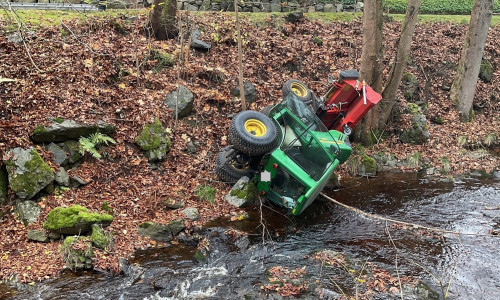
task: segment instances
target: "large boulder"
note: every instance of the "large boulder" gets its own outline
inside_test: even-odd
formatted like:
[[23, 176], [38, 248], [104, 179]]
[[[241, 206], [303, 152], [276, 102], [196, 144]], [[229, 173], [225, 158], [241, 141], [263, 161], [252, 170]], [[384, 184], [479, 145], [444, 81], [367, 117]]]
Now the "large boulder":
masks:
[[97, 132], [108, 135], [112, 134], [115, 130], [113, 125], [107, 124], [103, 122], [99, 122], [96, 124], [91, 125], [83, 124], [79, 124], [72, 120], [65, 120], [60, 123], [54, 122], [49, 126], [37, 126], [34, 130], [32, 136], [33, 141], [46, 143], [55, 142], [60, 142], [68, 140], [76, 140], [83, 136], [88, 136]]
[[36, 202], [27, 200], [28, 201], [18, 201], [16, 205], [16, 210], [19, 215], [20, 218], [25, 225], [28, 225], [32, 223], [36, 222], [41, 212], [41, 208], [39, 206]]
[[92, 269], [93, 265], [93, 249], [91, 240], [89, 237], [81, 236], [68, 236], [60, 246], [62, 258], [68, 268], [72, 270]]
[[240, 208], [248, 206], [252, 204], [255, 200], [255, 195], [257, 190], [254, 184], [248, 177], [244, 176], [244, 177], [240, 178], [225, 197], [226, 202], [232, 205]]
[[47, 218], [43, 225], [43, 227], [49, 231], [65, 235], [84, 235], [89, 233], [93, 224], [98, 224], [104, 227], [109, 226], [113, 220], [112, 216], [108, 214], [90, 213], [88, 209], [79, 205], [73, 205], [66, 208], [62, 207], [58, 207], [52, 210], [47, 216]]
[[181, 118], [188, 116], [193, 110], [194, 98], [193, 94], [190, 90], [185, 87], [181, 85], [178, 89], [168, 94], [164, 100], [164, 104], [174, 111], [173, 115], [175, 118], [176, 108], [176, 101], [177, 103], [177, 107], [178, 117]]
[[155, 119], [153, 123], [145, 125], [140, 134], [136, 137], [135, 142], [146, 152], [146, 156], [150, 162], [156, 162], [161, 161], [165, 159], [166, 155], [171, 149], [171, 142], [167, 131], [159, 120]]
[[4, 158], [9, 182], [10, 189], [21, 199], [31, 199], [40, 191], [54, 181], [54, 173], [47, 163], [42, 158], [35, 149], [31, 148], [27, 149], [17, 148], [9, 150]]

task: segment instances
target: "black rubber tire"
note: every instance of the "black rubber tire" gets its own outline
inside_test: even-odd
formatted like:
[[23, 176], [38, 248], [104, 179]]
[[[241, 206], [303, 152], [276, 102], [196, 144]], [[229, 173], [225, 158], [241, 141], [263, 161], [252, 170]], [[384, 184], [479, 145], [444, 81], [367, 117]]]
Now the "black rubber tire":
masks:
[[227, 160], [227, 156], [232, 148], [231, 146], [227, 146], [221, 150], [218, 154], [216, 158], [216, 167], [215, 172], [221, 180], [227, 183], [231, 183], [233, 184], [237, 182], [242, 177], [246, 176], [252, 179], [254, 175], [253, 171], [247, 167], [241, 168], [237, 168], [238, 164], [235, 164], [235, 158]]
[[270, 105], [268, 106], [267, 106], [261, 110], [261, 113], [269, 117], [270, 112], [273, 107], [274, 107], [274, 105]]
[[286, 81], [282, 88], [283, 99], [284, 97], [285, 99], [288, 94], [293, 92], [297, 97], [300, 101], [304, 102], [307, 104], [311, 101], [312, 97], [312, 93], [305, 83], [295, 79], [288, 79], [290, 80]]
[[[276, 127], [271, 119], [265, 115], [259, 112], [250, 110], [239, 112], [233, 119], [229, 128], [228, 139], [235, 149], [239, 150], [244, 153], [251, 156], [257, 156], [265, 154], [276, 147], [277, 143], [277, 131]], [[260, 133], [251, 132], [247, 130], [248, 128], [246, 125], [247, 121], [255, 123], [263, 129]], [[259, 134], [263, 134], [260, 137]]]

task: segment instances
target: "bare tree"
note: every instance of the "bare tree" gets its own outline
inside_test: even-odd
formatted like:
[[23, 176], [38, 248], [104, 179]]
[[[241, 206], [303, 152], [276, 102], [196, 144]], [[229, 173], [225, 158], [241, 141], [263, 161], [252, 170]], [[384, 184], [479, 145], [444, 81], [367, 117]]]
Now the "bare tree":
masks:
[[471, 121], [472, 117], [472, 106], [476, 88], [482, 58], [492, 15], [493, 6], [494, 0], [475, 0], [471, 14], [471, 18], [467, 34], [465, 40], [457, 72], [450, 91], [450, 98], [460, 115], [461, 121], [466, 122]]
[[[381, 92], [382, 86], [383, 55], [382, 36], [382, 0], [365, 0], [364, 4], [363, 23], [363, 41], [360, 71], [361, 78], [377, 92]], [[372, 109], [357, 126], [354, 132], [354, 139], [365, 145], [373, 144], [372, 138], [371, 129], [377, 127], [379, 110]]]
[[397, 50], [395, 59], [390, 68], [388, 80], [382, 94], [382, 101], [380, 106], [381, 112], [378, 120], [379, 120], [378, 128], [383, 128], [388, 120], [390, 116], [396, 100], [396, 94], [401, 82], [408, 60], [413, 35], [417, 21], [418, 12], [421, 4], [421, 0], [409, 0], [407, 6], [406, 14], [404, 22], [402, 25], [401, 33], [396, 45]]
[[177, 1], [173, 0], [154, 0], [154, 6], [150, 14], [150, 23], [155, 39], [160, 40], [164, 40], [173, 38], [177, 37], [178, 33], [178, 29], [176, 23]]

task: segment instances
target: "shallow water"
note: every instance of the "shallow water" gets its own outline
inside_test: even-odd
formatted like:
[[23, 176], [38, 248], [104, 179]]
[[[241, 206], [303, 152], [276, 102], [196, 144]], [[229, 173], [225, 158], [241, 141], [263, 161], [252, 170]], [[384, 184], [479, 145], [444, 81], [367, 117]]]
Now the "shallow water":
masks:
[[[206, 233], [210, 241], [210, 253], [205, 263], [199, 263], [194, 260], [195, 247], [180, 244], [165, 248], [137, 252], [127, 271], [128, 276], [113, 276], [88, 272], [63, 274], [60, 278], [48, 281], [29, 290], [19, 290], [13, 299], [280, 299], [274, 294], [267, 294], [261, 291], [261, 286], [269, 283], [266, 270], [278, 265], [292, 269], [306, 266], [304, 278], [309, 284], [309, 290], [301, 294], [300, 299], [316, 299], [322, 294], [325, 299], [336, 299], [341, 293], [339, 287], [347, 296], [356, 294], [352, 278], [333, 268], [323, 268], [319, 262], [311, 259], [311, 255], [325, 249], [340, 252], [352, 262], [369, 262], [395, 276], [396, 272], [422, 282], [441, 294], [449, 285], [449, 299], [500, 299], [500, 265], [499, 260], [500, 238], [488, 235], [494, 224], [493, 219], [500, 216], [500, 181], [470, 179], [454, 182], [430, 180], [415, 174], [395, 174], [387, 173], [374, 178], [362, 178], [343, 181], [343, 187], [338, 191], [328, 190], [324, 192], [341, 202], [373, 214], [426, 226], [471, 234], [467, 235], [441, 234], [400, 225], [392, 226], [381, 220], [373, 220], [324, 200], [317, 200], [303, 215], [296, 217], [283, 215], [283, 211], [275, 207], [264, 209], [263, 217], [266, 226], [265, 239], [263, 244], [259, 210], [249, 209], [251, 220], [234, 222], [223, 220], [213, 221]], [[398, 295], [386, 292], [372, 295], [372, 299], [400, 299]], [[228, 228], [239, 230], [249, 234], [237, 238], [225, 233]], [[413, 295], [405, 295], [405, 299], [419, 299]], [[0, 295], [4, 290], [0, 286]], [[439, 280], [445, 288], [440, 287]]]

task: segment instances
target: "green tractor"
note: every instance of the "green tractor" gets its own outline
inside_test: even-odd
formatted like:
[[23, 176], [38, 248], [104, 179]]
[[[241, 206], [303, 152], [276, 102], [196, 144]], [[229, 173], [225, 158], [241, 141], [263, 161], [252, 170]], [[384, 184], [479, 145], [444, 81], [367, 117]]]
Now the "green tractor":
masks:
[[328, 182], [336, 167], [346, 161], [352, 152], [348, 134], [335, 130], [329, 130], [318, 116], [319, 101], [303, 83], [297, 80], [290, 80], [283, 86], [284, 100], [277, 105], [265, 108], [262, 113], [249, 110], [241, 112], [234, 117], [229, 128], [228, 140], [232, 146], [225, 147], [217, 155], [215, 171], [221, 180], [232, 184], [244, 176], [253, 179], [259, 193], [274, 203], [286, 208], [294, 215], [299, 215], [311, 204]]

